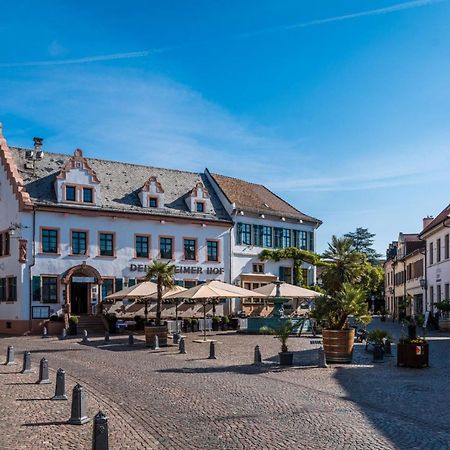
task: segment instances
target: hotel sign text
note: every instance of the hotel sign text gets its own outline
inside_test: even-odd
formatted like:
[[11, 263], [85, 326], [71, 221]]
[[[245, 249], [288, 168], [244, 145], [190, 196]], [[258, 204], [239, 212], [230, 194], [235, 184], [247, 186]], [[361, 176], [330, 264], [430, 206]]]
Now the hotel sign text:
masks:
[[[200, 275], [198, 274], [216, 275], [220, 275], [224, 273], [224, 267], [215, 267], [209, 266], [205, 267], [195, 266], [175, 266], [175, 274], [193, 274]], [[130, 271], [135, 272], [135, 271], [140, 272], [146, 272], [149, 266], [142, 264], [130, 264]]]

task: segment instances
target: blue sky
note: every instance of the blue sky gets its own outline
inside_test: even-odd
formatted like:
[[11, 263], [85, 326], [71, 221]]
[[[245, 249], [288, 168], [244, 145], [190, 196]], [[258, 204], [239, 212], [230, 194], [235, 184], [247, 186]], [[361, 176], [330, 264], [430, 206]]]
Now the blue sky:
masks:
[[386, 1], [382, 0], [188, 1], [82, 1], [25, 1], [3, 4], [0, 31], [0, 117], [8, 142], [13, 145], [31, 145], [32, 136], [44, 136], [48, 151], [71, 152], [78, 146], [91, 156], [192, 170], [210, 170], [265, 184], [302, 211], [324, 220], [318, 234], [319, 251], [324, 249], [332, 234], [340, 235], [362, 225], [377, 234], [376, 248], [383, 253], [389, 241], [395, 239], [399, 232], [418, 232], [423, 215], [436, 214], [449, 203], [450, 133], [450, 0]]

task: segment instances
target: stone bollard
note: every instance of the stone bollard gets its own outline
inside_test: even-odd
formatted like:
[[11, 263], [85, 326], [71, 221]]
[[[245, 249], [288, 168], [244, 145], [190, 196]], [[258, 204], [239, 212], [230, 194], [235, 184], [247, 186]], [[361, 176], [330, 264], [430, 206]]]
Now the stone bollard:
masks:
[[155, 334], [154, 339], [154, 343], [153, 348], [154, 350], [158, 350], [160, 349], [159, 344], [159, 339], [158, 335]]
[[49, 376], [48, 362], [46, 358], [42, 358], [40, 361], [39, 374], [39, 378], [36, 384], [48, 384], [50, 383]]
[[385, 356], [392, 357], [392, 349], [391, 342], [389, 340], [385, 340], [384, 342], [384, 346]]
[[85, 328], [83, 331], [82, 343], [87, 344], [89, 343], [88, 334], [87, 330]]
[[173, 335], [173, 344], [175, 345], [179, 345], [180, 335], [178, 332], [174, 332]]
[[99, 411], [94, 418], [93, 427], [92, 446], [92, 450], [109, 450], [108, 435], [108, 416], [104, 415], [102, 411]]
[[328, 366], [326, 360], [325, 352], [324, 351], [323, 347], [322, 345], [319, 349], [319, 355], [318, 359], [319, 359], [318, 363], [318, 367], [321, 368], [328, 368]]
[[254, 351], [254, 365], [259, 365], [262, 363], [262, 359], [259, 345], [256, 345]]
[[179, 342], [179, 353], [182, 354], [186, 354], [185, 342], [184, 338], [181, 338]]
[[44, 326], [43, 329], [42, 334], [42, 338], [48, 338], [48, 331], [46, 326]]
[[129, 346], [133, 346], [134, 344], [134, 335], [132, 334], [131, 333], [128, 337], [128, 344]]
[[80, 384], [76, 384], [73, 389], [72, 395], [71, 416], [68, 422], [70, 424], [77, 425], [81, 425], [86, 423], [90, 420], [86, 414], [86, 402], [84, 390]]
[[67, 332], [66, 328], [63, 328], [61, 334], [60, 338], [61, 340], [65, 340], [67, 337]]
[[8, 346], [7, 351], [7, 359], [5, 365], [14, 365], [16, 364], [15, 359], [15, 354], [14, 347], [12, 346]]
[[104, 342], [106, 344], [108, 344], [110, 341], [110, 336], [109, 331], [105, 331]]
[[27, 351], [23, 353], [23, 367], [21, 371], [22, 374], [25, 374], [32, 373], [31, 364], [31, 353]]
[[55, 394], [52, 398], [52, 400], [67, 400], [67, 397], [65, 389], [65, 371], [61, 368], [60, 367], [57, 371], [56, 378], [56, 383]]
[[208, 359], [217, 359], [215, 353], [215, 342], [213, 341], [210, 342], [210, 347]]

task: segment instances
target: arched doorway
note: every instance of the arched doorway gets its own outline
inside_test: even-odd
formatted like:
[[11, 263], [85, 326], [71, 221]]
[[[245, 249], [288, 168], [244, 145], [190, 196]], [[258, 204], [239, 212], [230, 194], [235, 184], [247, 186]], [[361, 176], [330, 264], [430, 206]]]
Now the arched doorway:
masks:
[[98, 303], [99, 293], [99, 287], [103, 282], [101, 275], [96, 269], [84, 263], [68, 270], [61, 280], [66, 284], [66, 309], [69, 314], [74, 315], [89, 315], [94, 314]]

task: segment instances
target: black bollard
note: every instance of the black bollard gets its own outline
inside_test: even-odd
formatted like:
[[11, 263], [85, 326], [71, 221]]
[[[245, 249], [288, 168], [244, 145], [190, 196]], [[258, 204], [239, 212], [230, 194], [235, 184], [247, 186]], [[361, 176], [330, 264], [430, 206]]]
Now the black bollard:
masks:
[[92, 446], [92, 450], [109, 450], [108, 435], [108, 416], [104, 415], [102, 411], [99, 411], [94, 418], [93, 427]]
[[217, 359], [215, 353], [215, 342], [211, 340], [210, 345], [209, 355], [208, 359]]
[[22, 374], [26, 374], [31, 373], [33, 372], [31, 368], [31, 353], [27, 351], [28, 352], [24, 352], [23, 357], [23, 367], [21, 371]]
[[106, 344], [108, 344], [110, 341], [110, 336], [108, 331], [105, 331], [104, 342]]
[[173, 335], [173, 343], [174, 345], [178, 345], [179, 343], [180, 338], [180, 334], [178, 332], [174, 332]]
[[391, 342], [389, 340], [385, 340], [384, 345], [385, 356], [389, 356], [388, 357], [394, 356], [392, 354]]
[[259, 345], [256, 345], [254, 351], [254, 365], [259, 365], [262, 363], [262, 359]]
[[65, 389], [65, 371], [61, 368], [60, 367], [57, 371], [56, 378], [56, 383], [55, 394], [52, 398], [52, 400], [67, 400], [67, 397]]
[[68, 422], [70, 424], [77, 425], [81, 425], [86, 423], [90, 420], [86, 414], [86, 403], [84, 389], [80, 384], [76, 384], [73, 389], [72, 395], [71, 416]]
[[39, 378], [36, 384], [49, 384], [50, 382], [49, 377], [48, 362], [46, 358], [42, 358], [40, 361], [39, 374]]
[[318, 367], [321, 368], [328, 368], [328, 365], [327, 365], [325, 353], [323, 348], [322, 345], [319, 349], [319, 356]]
[[7, 359], [5, 365], [15, 365], [15, 354], [14, 347], [12, 346], [8, 346], [7, 351]]
[[48, 338], [48, 331], [46, 326], [44, 326], [43, 329], [42, 334], [42, 338]]
[[153, 348], [154, 350], [158, 350], [160, 349], [159, 344], [159, 336], [155, 334], [154, 339], [154, 343]]
[[82, 343], [87, 344], [89, 343], [88, 334], [87, 330], [85, 328], [83, 331]]
[[128, 337], [128, 344], [129, 346], [133, 346], [134, 344], [134, 335], [132, 334], [131, 333]]
[[185, 342], [184, 338], [181, 338], [179, 342], [179, 353], [182, 354], [186, 354]]

